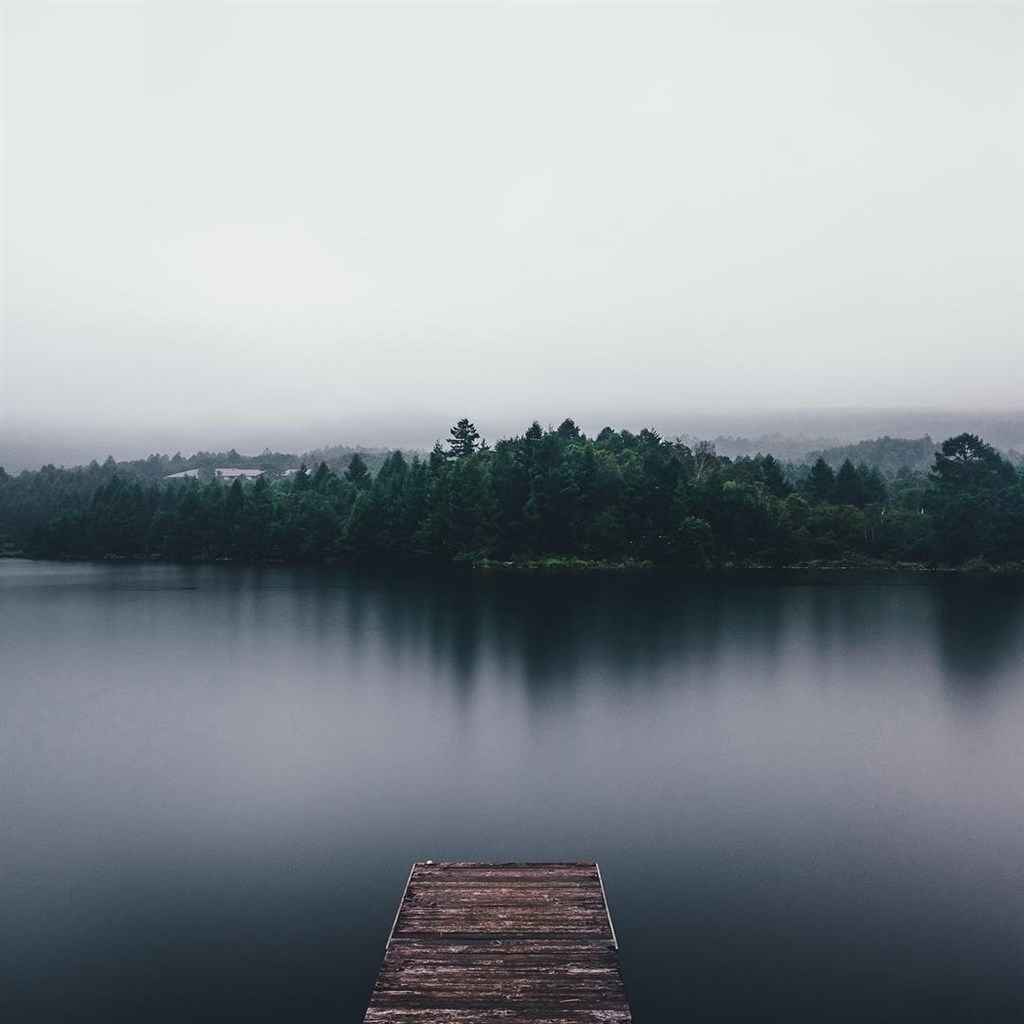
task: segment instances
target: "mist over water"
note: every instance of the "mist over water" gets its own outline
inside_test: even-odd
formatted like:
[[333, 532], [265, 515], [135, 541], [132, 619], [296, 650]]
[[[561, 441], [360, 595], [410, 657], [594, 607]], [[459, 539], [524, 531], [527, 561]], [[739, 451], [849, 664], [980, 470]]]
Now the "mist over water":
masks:
[[598, 859], [601, 863], [636, 1019], [1008, 1021], [1024, 1013], [1020, 966], [1024, 940], [1024, 589], [1018, 583], [891, 576], [824, 578], [759, 574], [698, 583], [660, 577], [423, 577], [311, 570], [33, 563], [0, 561], [2, 892], [0, 955], [5, 1018], [13, 1021], [358, 1020], [365, 1006], [410, 861], [423, 858]]

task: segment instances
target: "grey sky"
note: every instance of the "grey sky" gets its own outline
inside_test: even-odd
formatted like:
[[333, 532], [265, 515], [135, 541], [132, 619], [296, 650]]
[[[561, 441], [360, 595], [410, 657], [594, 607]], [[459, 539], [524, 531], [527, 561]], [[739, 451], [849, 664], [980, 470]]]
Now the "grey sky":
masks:
[[583, 420], [679, 422], [681, 412], [868, 406], [1020, 407], [1024, 312], [1024, 18], [1019, 7], [753, 7], [648, 9], [223, 6], [8, 4], [6, 16], [4, 347], [2, 413], [9, 434], [130, 439], [133, 448], [318, 443], [330, 440], [408, 442], [465, 413], [489, 430], [572, 414]]

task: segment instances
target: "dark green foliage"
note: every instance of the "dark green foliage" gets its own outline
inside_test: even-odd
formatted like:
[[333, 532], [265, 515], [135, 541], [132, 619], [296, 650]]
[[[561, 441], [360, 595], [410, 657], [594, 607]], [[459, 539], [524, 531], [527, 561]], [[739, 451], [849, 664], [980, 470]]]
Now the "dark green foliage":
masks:
[[976, 558], [999, 561], [1020, 559], [1021, 542], [1024, 537], [1024, 483], [1019, 472], [993, 448], [974, 434], [965, 433], [944, 441], [936, 455], [931, 477], [935, 488], [926, 497], [927, 506], [934, 514], [936, 530], [932, 546], [954, 561], [960, 562]]
[[973, 434], [964, 433], [944, 441], [935, 456], [932, 474], [940, 485], [948, 491], [976, 494], [991, 493], [1012, 484], [1016, 475], [1013, 466], [999, 455], [995, 449]]
[[768, 454], [761, 459], [760, 472], [762, 481], [768, 493], [779, 498], [786, 496], [791, 490], [787, 482], [782, 468], [772, 455]]
[[352, 455], [348, 467], [345, 472], [344, 476], [346, 480], [362, 490], [369, 485], [370, 479], [370, 473], [367, 464], [358, 452]]
[[843, 463], [835, 477], [831, 495], [832, 500], [837, 504], [851, 505], [861, 507], [865, 504], [865, 494], [861, 477], [851, 461], [847, 459]]
[[824, 459], [819, 457], [813, 465], [805, 485], [806, 491], [811, 500], [819, 503], [831, 500], [835, 486], [835, 474], [831, 467], [826, 463]]
[[449, 448], [448, 457], [453, 458], [466, 458], [472, 456], [477, 449], [480, 436], [475, 427], [467, 418], [462, 418], [450, 431], [450, 437], [448, 441]]
[[929, 476], [906, 468], [884, 479], [878, 468], [846, 458], [836, 473], [823, 457], [809, 467], [783, 467], [770, 455], [722, 458], [708, 442], [691, 446], [645, 429], [636, 434], [607, 427], [591, 440], [569, 418], [550, 431], [534, 423], [521, 435], [484, 447], [473, 424], [463, 419], [452, 429], [448, 453], [438, 443], [425, 460], [393, 452], [377, 460], [375, 473], [361, 453], [350, 451], [344, 471], [325, 458], [286, 477], [245, 482], [196, 477], [162, 480], [112, 460], [68, 471], [49, 467], [12, 476], [0, 470], [0, 549], [57, 557], [161, 557], [178, 560], [217, 559], [395, 563], [413, 560], [648, 564], [695, 570], [726, 564], [790, 565], [813, 559], [876, 559], [957, 565], [980, 558], [992, 563], [1024, 561], [1024, 482], [1019, 471], [973, 434], [951, 438], [936, 452]]

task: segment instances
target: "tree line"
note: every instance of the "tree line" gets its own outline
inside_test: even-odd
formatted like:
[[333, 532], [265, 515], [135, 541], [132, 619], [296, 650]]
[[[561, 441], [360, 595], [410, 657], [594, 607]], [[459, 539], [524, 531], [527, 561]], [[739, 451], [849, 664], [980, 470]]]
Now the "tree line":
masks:
[[874, 560], [960, 566], [975, 559], [997, 564], [1024, 562], [1024, 475], [978, 436], [963, 433], [940, 444], [928, 473], [904, 468], [892, 474], [846, 459], [836, 471], [821, 457], [810, 466], [783, 465], [769, 454], [729, 458], [717, 454], [713, 445], [665, 439], [654, 431], [605, 430], [589, 438], [569, 418], [553, 430], [534, 423], [522, 434], [488, 445], [465, 418], [426, 457], [390, 452], [374, 473], [357, 451], [342, 470], [324, 462], [281, 480], [147, 480], [112, 463], [8, 475], [0, 468], [0, 542], [38, 557], [158, 557], [176, 560], [402, 563], [554, 560], [635, 563], [702, 569], [726, 565], [792, 565], [813, 561]]

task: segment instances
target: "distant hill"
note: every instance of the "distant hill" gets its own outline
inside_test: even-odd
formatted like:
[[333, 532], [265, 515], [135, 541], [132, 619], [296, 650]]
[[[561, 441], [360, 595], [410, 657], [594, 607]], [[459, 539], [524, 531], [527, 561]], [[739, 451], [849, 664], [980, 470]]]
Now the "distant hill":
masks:
[[[778, 460], [796, 466], [811, 464], [820, 457], [837, 470], [847, 458], [856, 465], [864, 463], [888, 476], [893, 476], [903, 467], [924, 472], [931, 467], [937, 446], [929, 434], [919, 438], [905, 438], [886, 436], [844, 444], [833, 438], [792, 437], [777, 432], [750, 438], [728, 435], [718, 435], [712, 440], [717, 453], [733, 459], [769, 453]], [[697, 438], [684, 435], [682, 439], [692, 447], [698, 442]]]
[[154, 481], [187, 471], [198, 470], [202, 478], [212, 477], [214, 470], [219, 467], [262, 470], [272, 479], [304, 464], [312, 471], [323, 461], [333, 470], [340, 473], [346, 469], [353, 455], [358, 452], [371, 471], [375, 472], [392, 451], [387, 448], [335, 445], [300, 453], [275, 452], [268, 449], [256, 455], [243, 455], [235, 449], [216, 452], [202, 451], [186, 456], [179, 452], [172, 455], [156, 453], [140, 459], [115, 461], [111, 457], [78, 467], [84, 471], [95, 467], [145, 481]]
[[833, 469], [838, 469], [847, 458], [855, 465], [865, 464], [889, 476], [893, 476], [901, 469], [905, 467], [911, 470], [926, 471], [931, 468], [938, 446], [929, 435], [915, 439], [897, 438], [886, 436], [853, 444], [830, 447], [809, 452], [805, 457], [804, 462], [813, 463], [821, 456]]
[[[393, 449], [359, 446], [333, 445], [304, 452], [300, 457], [300, 461], [304, 463], [312, 470], [324, 461], [330, 469], [339, 474], [347, 468], [353, 455], [358, 453], [362, 458], [371, 472], [375, 473], [391, 453]], [[411, 455], [415, 452], [407, 451], [403, 454]]]
[[[838, 443], [835, 437], [795, 437], [777, 433], [768, 433], [749, 438], [741, 436], [719, 434], [711, 439], [717, 454], [731, 458], [770, 454], [778, 460], [785, 462], [801, 462], [809, 452], [830, 447]], [[692, 448], [705, 439], [694, 435], [683, 434], [681, 440]]]

